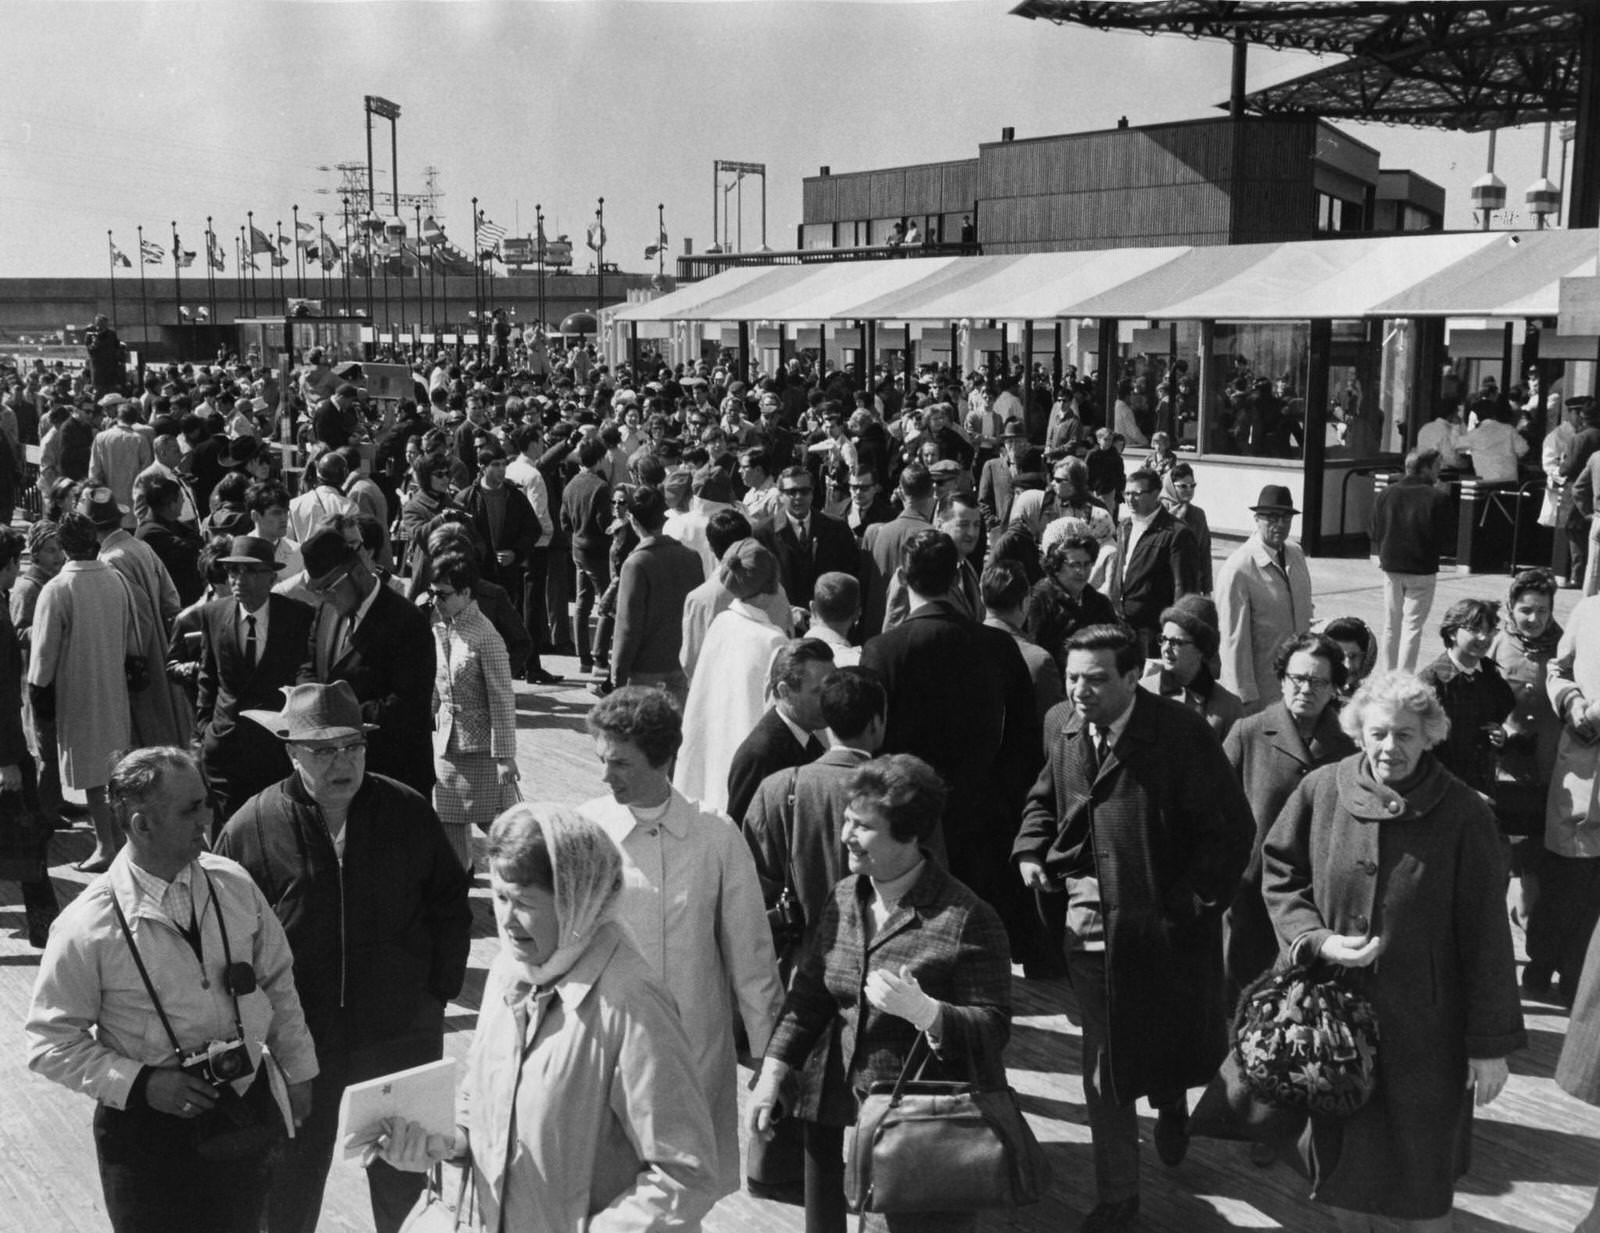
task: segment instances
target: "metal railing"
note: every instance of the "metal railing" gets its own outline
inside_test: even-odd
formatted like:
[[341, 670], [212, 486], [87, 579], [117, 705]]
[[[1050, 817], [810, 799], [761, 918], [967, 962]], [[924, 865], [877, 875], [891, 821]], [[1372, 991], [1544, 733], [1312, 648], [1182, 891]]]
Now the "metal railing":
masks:
[[817, 264], [888, 259], [980, 255], [982, 251], [980, 244], [944, 243], [929, 241], [915, 245], [818, 248], [692, 254], [676, 257], [676, 275], [679, 282], [692, 282], [707, 278], [726, 269], [755, 266]]

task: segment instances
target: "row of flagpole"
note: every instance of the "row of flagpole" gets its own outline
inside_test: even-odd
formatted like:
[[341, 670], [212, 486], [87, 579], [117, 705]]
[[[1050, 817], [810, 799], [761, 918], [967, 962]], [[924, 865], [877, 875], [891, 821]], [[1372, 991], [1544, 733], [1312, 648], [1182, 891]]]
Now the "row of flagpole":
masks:
[[[292, 261], [297, 298], [306, 296], [306, 273], [313, 263], [319, 268], [322, 302], [331, 301], [330, 276], [340, 266], [345, 315], [353, 316], [351, 280], [352, 264], [365, 283], [366, 319], [388, 321], [391, 265], [396, 260], [401, 322], [405, 321], [407, 265], [415, 266], [417, 318], [422, 320], [426, 304], [437, 329], [439, 298], [447, 302], [450, 267], [470, 258], [455, 256], [443, 229], [430, 214], [424, 221], [420, 204], [414, 204], [416, 232], [409, 248], [402, 233], [393, 242], [386, 237], [375, 262], [372, 237], [385, 225], [374, 217], [360, 217], [347, 197], [342, 199], [343, 249], [328, 235], [325, 212], [317, 211], [317, 227], [301, 222], [297, 203], [291, 210], [292, 235], [284, 235], [282, 219], [276, 221], [274, 238], [255, 225], [251, 210], [234, 237], [237, 300], [243, 315], [256, 316], [263, 306], [288, 305], [288, 267]], [[485, 296], [493, 303], [494, 261], [505, 261], [500, 248], [507, 231], [490, 221], [472, 198], [474, 299], [481, 338], [486, 317]], [[216, 275], [226, 271], [225, 247], [209, 215], [204, 233], [206, 292], [205, 320], [217, 321]], [[145, 238], [143, 225], [136, 226], [142, 333], [148, 338], [148, 302], [145, 266], [164, 264], [170, 252], [161, 243]], [[600, 198], [585, 239], [596, 255], [596, 316], [604, 304], [604, 197]], [[560, 251], [570, 265], [570, 246], [564, 236], [552, 243], [546, 240], [542, 207], [536, 207], [540, 314], [542, 319], [547, 254]], [[184, 246], [175, 220], [171, 221], [174, 300], [181, 303], [183, 270], [191, 267], [200, 254]], [[135, 264], [117, 245], [112, 230], [107, 230], [112, 325], [117, 325], [117, 270]], [[645, 259], [655, 257], [661, 274], [668, 242], [663, 205], [658, 204], [658, 242], [645, 249]], [[267, 293], [257, 300], [257, 255], [269, 255]], [[381, 267], [383, 314], [379, 319], [374, 284], [375, 266]], [[442, 285], [436, 295], [434, 281], [436, 272]], [[351, 259], [359, 247], [362, 260]]]

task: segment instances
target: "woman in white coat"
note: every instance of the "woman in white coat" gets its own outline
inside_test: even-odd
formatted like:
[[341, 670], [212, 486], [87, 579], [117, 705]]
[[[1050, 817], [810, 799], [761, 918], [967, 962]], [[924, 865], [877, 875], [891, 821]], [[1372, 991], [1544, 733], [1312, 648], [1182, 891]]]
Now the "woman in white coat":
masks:
[[676, 791], [667, 777], [683, 736], [683, 721], [673, 698], [659, 689], [629, 686], [619, 689], [591, 709], [587, 722], [610, 794], [584, 803], [579, 812], [604, 828], [622, 851], [625, 881], [616, 913], [674, 997], [694, 1051], [695, 1069], [709, 1103], [717, 1137], [719, 1195], [734, 1192], [740, 1185], [734, 1016], [741, 1018], [752, 1054], [760, 1056], [776, 1022], [783, 996], [756, 867], [747, 843], [725, 816], [705, 810]]
[[732, 544], [724, 554], [717, 577], [735, 599], [711, 623], [697, 661], [684, 710], [684, 742], [671, 783], [684, 796], [712, 810], [725, 811], [728, 803], [728, 777], [735, 752], [763, 715], [767, 705], [768, 672], [774, 656], [788, 638], [761, 606], [759, 597], [774, 594], [780, 582], [776, 556], [752, 537]]

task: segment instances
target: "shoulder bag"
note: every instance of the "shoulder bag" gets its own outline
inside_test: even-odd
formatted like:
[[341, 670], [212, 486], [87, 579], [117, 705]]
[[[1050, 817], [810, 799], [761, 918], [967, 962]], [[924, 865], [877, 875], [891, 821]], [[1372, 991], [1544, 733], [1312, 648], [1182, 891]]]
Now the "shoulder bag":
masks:
[[973, 1058], [967, 1057], [967, 1081], [924, 1080], [920, 1076], [931, 1047], [920, 1032], [896, 1081], [874, 1083], [859, 1107], [856, 1124], [847, 1132], [845, 1191], [850, 1209], [857, 1212], [970, 1211], [1010, 1208], [1039, 1202], [1051, 1183], [1050, 1163], [1025, 1120], [1009, 1085], [985, 1086], [979, 1083]]

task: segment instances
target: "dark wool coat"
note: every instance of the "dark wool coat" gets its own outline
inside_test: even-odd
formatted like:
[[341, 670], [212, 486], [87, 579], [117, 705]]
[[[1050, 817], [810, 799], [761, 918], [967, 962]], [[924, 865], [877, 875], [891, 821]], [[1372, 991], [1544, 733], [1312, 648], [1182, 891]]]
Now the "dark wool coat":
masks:
[[1248, 803], [1206, 720], [1183, 706], [1139, 689], [1127, 725], [1096, 776], [1090, 773], [1092, 751], [1081, 716], [1066, 702], [1047, 716], [1048, 761], [1029, 795], [1013, 856], [1039, 859], [1054, 881], [1097, 875], [1105, 930], [1111, 1081], [1116, 1100], [1125, 1104], [1146, 1093], [1182, 1090], [1209, 1082], [1226, 1053], [1227, 1006], [1221, 940], [1221, 914], [1232, 900], [1248, 856], [1254, 828]]
[[806, 1072], [796, 1116], [828, 1125], [853, 1124], [858, 1098], [875, 1082], [896, 1079], [918, 1034], [909, 1021], [872, 1007], [862, 994], [866, 977], [873, 969], [908, 969], [925, 993], [943, 1005], [939, 1042], [923, 1074], [928, 1078], [967, 1078], [969, 1061], [985, 1086], [1005, 1083], [1003, 1054], [1011, 1019], [1011, 980], [1008, 938], [995, 911], [929, 858], [921, 874], [879, 931], [866, 941], [872, 889], [868, 877], [853, 874], [839, 882], [797, 970], [767, 1054]]
[[445, 1004], [460, 992], [466, 968], [471, 922], [469, 881], [427, 800], [401, 783], [368, 773], [348, 812], [344, 861], [340, 863], [320, 812], [295, 773], [249, 800], [224, 828], [212, 850], [240, 863], [259, 886], [281, 922], [295, 957], [295, 985], [323, 1067], [347, 1063], [355, 1080], [435, 1060], [441, 1055]]
[[1492, 795], [1495, 786], [1498, 755], [1484, 730], [1486, 725], [1506, 723], [1516, 705], [1516, 696], [1492, 659], [1484, 659], [1475, 674], [1462, 673], [1446, 652], [1418, 672], [1419, 678], [1434, 690], [1451, 722], [1448, 737], [1433, 751], [1445, 769], [1478, 791]]
[[1127, 623], [1139, 630], [1158, 630], [1160, 613], [1177, 599], [1198, 589], [1200, 570], [1198, 546], [1187, 526], [1162, 507], [1155, 512], [1149, 526], [1139, 538], [1130, 555], [1125, 548], [1131, 536], [1132, 522], [1122, 522], [1117, 533], [1118, 560], [1122, 562], [1118, 592], [1120, 610]]
[[1309, 744], [1302, 739], [1297, 726], [1282, 700], [1234, 725], [1224, 740], [1224, 754], [1239, 776], [1255, 818], [1256, 830], [1254, 845], [1239, 889], [1225, 919], [1225, 958], [1229, 979], [1241, 988], [1272, 965], [1279, 954], [1278, 940], [1261, 894], [1262, 846], [1282, 807], [1306, 775], [1317, 768], [1355, 753], [1355, 743], [1340, 727], [1338, 705], [1328, 704], [1320, 715]]
[[1384, 948], [1375, 964], [1349, 974], [1375, 1005], [1379, 1034], [1377, 1092], [1369, 1104], [1345, 1121], [1313, 1117], [1308, 1133], [1313, 1199], [1340, 1207], [1404, 1219], [1433, 1219], [1451, 1210], [1455, 1178], [1466, 1170], [1473, 1096], [1466, 1086], [1468, 1058], [1501, 1058], [1526, 1044], [1504, 897], [1506, 866], [1494, 817], [1479, 795], [1426, 756], [1420, 782], [1403, 798], [1372, 780], [1359, 753], [1310, 774], [1295, 790], [1268, 834], [1263, 853], [1263, 893], [1283, 948], [1317, 948], [1330, 933], [1380, 936]]

